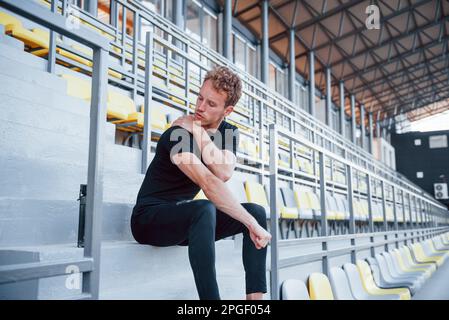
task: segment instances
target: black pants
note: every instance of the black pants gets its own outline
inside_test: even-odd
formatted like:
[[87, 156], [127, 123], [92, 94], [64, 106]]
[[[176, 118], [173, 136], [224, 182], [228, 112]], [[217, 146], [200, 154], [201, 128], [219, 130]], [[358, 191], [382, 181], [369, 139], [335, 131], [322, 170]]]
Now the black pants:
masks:
[[[200, 299], [220, 299], [219, 291], [216, 279], [215, 262], [215, 241], [243, 232], [243, 243], [242, 256], [246, 279], [246, 293], [266, 292], [266, 248], [257, 250], [250, 237], [248, 230], [243, 224], [217, 209], [213, 203], [207, 200], [193, 200], [188, 202], [172, 203], [142, 207], [136, 207], [133, 212], [131, 220], [131, 227], [133, 235], [138, 243], [157, 246], [188, 245], [188, 254], [198, 293]], [[260, 225], [266, 229], [266, 216], [264, 208], [256, 204], [244, 202], [243, 207], [257, 220]]]

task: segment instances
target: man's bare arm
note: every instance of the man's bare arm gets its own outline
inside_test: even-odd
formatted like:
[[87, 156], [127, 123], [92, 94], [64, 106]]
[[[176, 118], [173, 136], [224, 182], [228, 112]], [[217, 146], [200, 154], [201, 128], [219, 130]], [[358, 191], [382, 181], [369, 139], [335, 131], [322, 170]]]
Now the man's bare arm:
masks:
[[201, 123], [194, 121], [192, 115], [189, 115], [178, 118], [172, 125], [181, 127], [192, 133], [193, 137], [199, 148], [203, 160], [209, 170], [218, 178], [225, 182], [230, 179], [235, 169], [236, 159], [235, 155], [231, 151], [218, 149], [210, 138], [205, 129], [201, 127]]
[[210, 138], [206, 131], [202, 127], [193, 129], [193, 136], [199, 147], [201, 151], [203, 161], [212, 173], [220, 179], [225, 182], [231, 178], [235, 168], [236, 161], [236, 157], [231, 151], [227, 150], [222, 150], [217, 147]]
[[216, 176], [205, 166], [201, 162], [194, 154], [188, 152], [184, 152], [172, 156], [172, 162], [179, 167], [181, 171], [185, 174], [196, 184], [202, 189], [208, 199], [213, 202], [218, 209], [229, 215], [233, 218], [239, 221], [247, 227], [250, 233], [251, 237], [257, 248], [264, 248], [272, 237], [266, 230], [261, 227], [252, 215], [248, 213], [233, 195], [224, 182]]

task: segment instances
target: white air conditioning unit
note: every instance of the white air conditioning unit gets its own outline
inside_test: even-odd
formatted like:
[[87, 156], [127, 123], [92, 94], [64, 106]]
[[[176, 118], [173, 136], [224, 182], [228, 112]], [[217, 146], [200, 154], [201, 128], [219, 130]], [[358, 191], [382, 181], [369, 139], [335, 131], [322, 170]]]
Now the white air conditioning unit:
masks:
[[448, 185], [445, 183], [434, 183], [434, 190], [435, 198], [439, 200], [444, 199], [449, 199], [448, 189]]

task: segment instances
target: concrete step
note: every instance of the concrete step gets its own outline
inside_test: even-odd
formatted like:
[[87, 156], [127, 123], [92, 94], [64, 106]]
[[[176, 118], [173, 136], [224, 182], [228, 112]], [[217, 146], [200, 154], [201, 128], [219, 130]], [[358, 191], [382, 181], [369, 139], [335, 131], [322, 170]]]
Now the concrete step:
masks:
[[[79, 122], [75, 125], [69, 122], [62, 122], [54, 121], [54, 130], [50, 130], [51, 122], [51, 116], [49, 121], [41, 120], [42, 125], [48, 128], [36, 128], [33, 123], [29, 125], [23, 125], [1, 119], [2, 127], [0, 131], [0, 147], [4, 153], [9, 155], [10, 158], [15, 157], [35, 158], [43, 160], [49, 159], [70, 164], [83, 165], [87, 165], [88, 157], [89, 140], [87, 130], [82, 131], [78, 126], [83, 127], [87, 127], [83, 121]], [[142, 150], [114, 144], [115, 134], [115, 126], [106, 122], [105, 153], [104, 159], [106, 169], [111, 170], [120, 170], [133, 173], [140, 173]], [[37, 122], [37, 119], [30, 119], [30, 122]], [[24, 122], [27, 118], [21, 118], [20, 121]], [[79, 131], [79, 135], [75, 134]]]
[[1, 57], [0, 62], [0, 74], [10, 77], [15, 80], [16, 79], [28, 82], [34, 85], [36, 85], [54, 90], [64, 94], [66, 93], [66, 82], [59, 77], [53, 74], [46, 72], [46, 70], [42, 70], [40, 66], [35, 67], [24, 64], [17, 61], [8, 57]]
[[[4, 132], [12, 130], [12, 134], [19, 139], [22, 129], [24, 137], [29, 133], [35, 136], [34, 141], [41, 140], [50, 144], [62, 146], [62, 142], [67, 145], [71, 142], [64, 139], [72, 137], [77, 137], [81, 140], [88, 141], [90, 120], [89, 117], [81, 113], [73, 113], [69, 111], [37, 104], [30, 103], [25, 100], [7, 96], [4, 96], [0, 103], [0, 120], [5, 127]], [[115, 125], [105, 121], [106, 125], [106, 141], [113, 144], [115, 140]], [[56, 138], [56, 144], [52, 143]], [[84, 106], [78, 106], [77, 107], [84, 108]], [[53, 134], [53, 139], [50, 138]]]
[[23, 49], [18, 49], [18, 48], [4, 43], [0, 43], [0, 59], [7, 58], [15, 61], [22, 64], [41, 70], [46, 70], [47, 62], [45, 59], [36, 56], [24, 51]]
[[[198, 299], [190, 264], [188, 258], [188, 248], [177, 246], [163, 248], [136, 244], [134, 241], [104, 241], [102, 244], [100, 266], [100, 299]], [[241, 246], [232, 240], [221, 240], [216, 243], [216, 262], [217, 278], [222, 299], [244, 299], [245, 289], [244, 272], [241, 257]], [[70, 258], [82, 258], [83, 250], [72, 245], [59, 245], [57, 246], [29, 247], [2, 247], [0, 250], [13, 250], [38, 253], [40, 261], [53, 261]], [[68, 276], [39, 279], [38, 299], [59, 299], [79, 293], [80, 289], [67, 289], [66, 284]]]
[[[8, 154], [9, 158], [18, 157], [24, 157], [33, 159], [48, 160], [52, 160], [62, 163], [73, 164], [81, 166], [87, 166], [88, 160], [88, 137], [83, 137], [58, 133], [49, 130], [41, 129], [30, 126], [19, 125], [6, 121], [2, 121], [0, 147], [5, 154]], [[108, 123], [108, 129], [105, 143], [104, 156], [105, 166], [106, 170], [114, 170], [123, 171], [131, 173], [139, 173], [141, 166], [141, 157], [142, 153], [140, 149], [114, 144], [114, 126]], [[84, 131], [82, 135], [87, 135]]]
[[[54, 200], [70, 200], [79, 194], [79, 185], [87, 183], [87, 165], [82, 165], [67, 163], [52, 159], [13, 157], [7, 154], [0, 154], [0, 182], [0, 198], [14, 198], [31, 199]], [[105, 161], [105, 166], [103, 181], [104, 188], [103, 193], [103, 200], [107, 202], [134, 203], [139, 189], [144, 178], [143, 174], [108, 169], [112, 166]]]
[[54, 109], [66, 110], [67, 112], [76, 113], [82, 115], [89, 116], [90, 105], [89, 102], [78, 99], [45, 87], [43, 87], [38, 84], [34, 84], [28, 81], [21, 80], [0, 74], [0, 83], [3, 83], [0, 87], [0, 96], [3, 101], [6, 97], [10, 97], [30, 103], [32, 105], [39, 105]]
[[[79, 206], [78, 195], [73, 195], [73, 200], [46, 200], [34, 199], [0, 198], [0, 243], [4, 246], [16, 246], [62, 244], [73, 244], [77, 243], [78, 236]], [[103, 207], [102, 232], [104, 240], [133, 240], [130, 228], [130, 219], [134, 203], [118, 203], [104, 202]]]
[[[0, 28], [0, 44], [2, 44], [10, 47], [15, 49], [23, 51], [24, 49], [24, 43], [21, 41], [17, 39], [10, 36], [4, 34], [4, 29], [3, 32]], [[3, 25], [0, 26], [3, 27]]]

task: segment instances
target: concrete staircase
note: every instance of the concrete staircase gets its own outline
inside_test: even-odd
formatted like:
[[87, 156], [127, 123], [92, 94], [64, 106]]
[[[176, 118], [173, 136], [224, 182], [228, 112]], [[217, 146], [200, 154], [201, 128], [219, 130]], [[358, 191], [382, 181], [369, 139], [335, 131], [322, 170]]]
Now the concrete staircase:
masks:
[[[24, 52], [22, 46], [0, 32], [0, 129], [0, 223], [0, 265], [37, 261], [54, 261], [62, 259], [81, 257], [84, 250], [76, 248], [79, 205], [78, 198], [79, 186], [87, 181], [88, 134], [89, 122], [89, 103], [66, 95], [66, 84], [60, 77], [45, 72], [46, 61]], [[133, 239], [130, 231], [129, 220], [134, 202], [144, 176], [140, 172], [141, 150], [115, 144], [115, 126], [107, 123], [104, 171], [103, 240], [101, 254], [101, 264], [100, 299], [198, 299], [185, 247], [159, 248], [139, 245]], [[226, 299], [239, 299], [244, 297], [244, 274], [241, 258], [241, 241], [223, 240], [217, 243], [217, 271], [222, 297]], [[75, 295], [78, 291], [65, 287], [68, 275], [0, 286], [0, 298], [59, 299]]]

